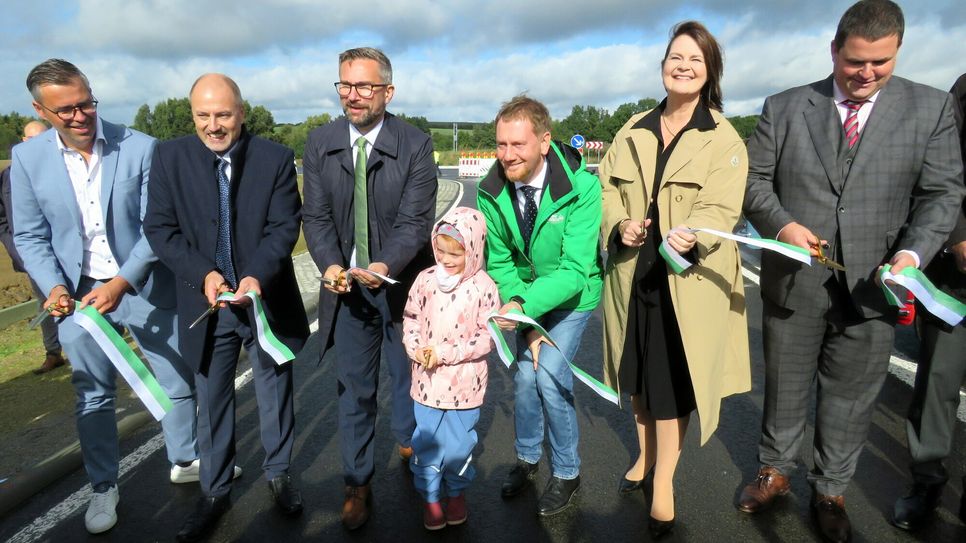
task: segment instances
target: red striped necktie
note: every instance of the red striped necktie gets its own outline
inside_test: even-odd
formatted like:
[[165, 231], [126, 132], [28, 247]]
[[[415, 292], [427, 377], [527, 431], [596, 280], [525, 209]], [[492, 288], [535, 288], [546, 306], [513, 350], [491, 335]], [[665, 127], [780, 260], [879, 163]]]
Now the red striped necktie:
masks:
[[860, 101], [846, 100], [842, 103], [848, 108], [848, 113], [843, 124], [844, 131], [849, 150], [855, 145], [859, 137], [859, 129], [858, 112], [866, 101]]

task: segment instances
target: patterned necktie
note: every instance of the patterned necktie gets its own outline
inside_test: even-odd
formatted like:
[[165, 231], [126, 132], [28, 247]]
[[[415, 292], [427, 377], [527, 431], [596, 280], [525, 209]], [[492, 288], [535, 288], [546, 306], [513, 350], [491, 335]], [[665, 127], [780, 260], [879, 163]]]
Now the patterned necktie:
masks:
[[227, 162], [220, 158], [217, 169], [217, 177], [219, 192], [219, 221], [215, 260], [216, 266], [233, 289], [237, 285], [234, 267], [233, 268], [230, 229], [230, 208], [229, 204], [230, 186], [226, 172]]
[[535, 225], [535, 221], [537, 214], [537, 206], [535, 200], [535, 196], [536, 188], [528, 186], [524, 186], [519, 189], [524, 192], [525, 202], [523, 217], [523, 223], [521, 226], [521, 231], [525, 244], [525, 251], [529, 253], [530, 239]]
[[362, 268], [369, 267], [368, 224], [367, 186], [366, 167], [367, 169], [366, 137], [360, 137], [356, 140], [357, 152], [354, 174], [354, 201], [353, 205], [354, 221], [354, 234], [356, 249], [356, 266]]
[[846, 141], [850, 150], [855, 145], [859, 137], [859, 130], [858, 113], [865, 101], [859, 101], [845, 100], [843, 103], [848, 107], [848, 113], [843, 125]]

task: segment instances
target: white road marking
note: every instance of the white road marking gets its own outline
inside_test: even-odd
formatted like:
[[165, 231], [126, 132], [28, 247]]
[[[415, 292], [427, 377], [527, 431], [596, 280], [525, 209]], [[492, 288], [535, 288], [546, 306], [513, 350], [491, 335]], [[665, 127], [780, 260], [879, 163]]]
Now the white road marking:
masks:
[[[84, 484], [82, 488], [78, 490], [53, 507], [49, 511], [26, 526], [10, 538], [6, 543], [25, 543], [39, 540], [50, 530], [88, 504], [91, 498], [92, 490], [89, 484]], [[160, 432], [119, 461], [119, 481], [127, 473], [164, 447], [163, 434]], [[250, 383], [252, 379], [252, 371], [250, 368], [235, 378], [234, 386], [237, 391]], [[318, 328], [317, 319], [310, 327]], [[121, 499], [123, 499], [123, 488], [119, 488]]]
[[[917, 364], [911, 361], [892, 355], [890, 358], [890, 363], [889, 372], [910, 387], [914, 386]], [[957, 412], [957, 417], [959, 421], [966, 422], [966, 394], [960, 390], [960, 400]], [[751, 281], [757, 286], [760, 284], [760, 278], [758, 274], [742, 266], [742, 272], [744, 277]]]

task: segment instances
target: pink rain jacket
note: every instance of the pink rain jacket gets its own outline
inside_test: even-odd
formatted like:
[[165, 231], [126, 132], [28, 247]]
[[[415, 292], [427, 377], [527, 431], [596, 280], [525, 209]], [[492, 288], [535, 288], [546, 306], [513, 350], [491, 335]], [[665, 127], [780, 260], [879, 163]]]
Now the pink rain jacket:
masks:
[[[441, 363], [428, 372], [417, 362], [412, 362], [412, 377], [411, 396], [417, 403], [440, 409], [468, 409], [478, 407], [482, 404], [487, 385], [488, 375], [486, 356], [494, 346], [486, 326], [486, 317], [501, 307], [497, 286], [483, 269], [483, 254], [486, 232], [485, 220], [481, 213], [469, 208], [457, 207], [439, 221], [454, 225], [463, 238], [465, 251], [465, 268], [457, 285], [450, 292], [444, 292], [437, 281], [435, 267], [424, 270], [416, 279], [409, 293], [403, 320], [403, 343], [411, 361], [421, 347], [433, 346]], [[433, 244], [434, 254], [436, 249], [436, 233], [434, 228]]]

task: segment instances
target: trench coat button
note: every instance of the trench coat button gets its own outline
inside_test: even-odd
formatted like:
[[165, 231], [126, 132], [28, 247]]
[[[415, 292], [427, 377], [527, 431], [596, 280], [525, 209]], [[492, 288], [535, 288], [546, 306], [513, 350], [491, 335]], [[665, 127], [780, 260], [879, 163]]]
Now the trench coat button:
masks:
[[683, 198], [683, 196], [682, 195], [677, 195], [675, 198], [675, 202], [681, 202]]

